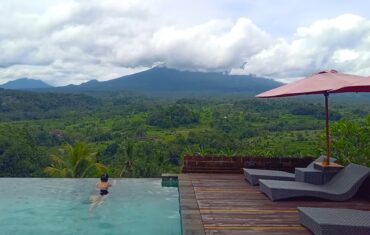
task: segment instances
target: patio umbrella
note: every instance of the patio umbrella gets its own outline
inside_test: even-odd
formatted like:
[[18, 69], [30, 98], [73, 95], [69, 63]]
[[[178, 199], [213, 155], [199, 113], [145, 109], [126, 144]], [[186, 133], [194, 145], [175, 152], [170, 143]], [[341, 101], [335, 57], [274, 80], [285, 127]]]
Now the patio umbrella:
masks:
[[348, 74], [340, 73], [334, 70], [324, 71], [312, 75], [305, 78], [282, 86], [265, 92], [257, 95], [256, 97], [261, 98], [265, 98], [282, 97], [302, 95], [317, 94], [323, 94], [325, 97], [326, 129], [326, 157], [323, 163], [324, 166], [328, 166], [330, 163], [330, 144], [328, 112], [328, 97], [330, 93], [357, 92], [370, 92], [370, 78]]
[[347, 86], [342, 87], [331, 91], [331, 93], [335, 93], [352, 92], [370, 92], [370, 77], [369, 77], [362, 79]]

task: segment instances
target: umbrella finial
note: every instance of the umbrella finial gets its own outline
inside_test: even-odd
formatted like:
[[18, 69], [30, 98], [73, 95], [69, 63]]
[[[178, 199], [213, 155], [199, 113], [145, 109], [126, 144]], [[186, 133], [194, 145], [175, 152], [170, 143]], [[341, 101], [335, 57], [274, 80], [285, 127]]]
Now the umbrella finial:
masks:
[[321, 71], [313, 75], [319, 74], [330, 73], [338, 73], [338, 71], [333, 69], [329, 70], [327, 70]]

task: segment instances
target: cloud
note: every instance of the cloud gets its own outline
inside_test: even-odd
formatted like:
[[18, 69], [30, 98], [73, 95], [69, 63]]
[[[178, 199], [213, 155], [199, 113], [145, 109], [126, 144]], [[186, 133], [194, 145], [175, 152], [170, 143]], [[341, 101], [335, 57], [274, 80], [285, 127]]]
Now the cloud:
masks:
[[[191, 12], [195, 10], [186, 3], [183, 10], [189, 14], [182, 13], [176, 18], [177, 5], [168, 0], [147, 1], [141, 0], [108, 0], [103, 2], [96, 0], [56, 0], [52, 1], [36, 0], [31, 3], [3, 0], [0, 9], [0, 55], [0, 83], [21, 77], [29, 77], [41, 79], [54, 85], [77, 84], [91, 79], [106, 80], [149, 68], [158, 63], [163, 63], [173, 68], [203, 71], [221, 71], [230, 70], [234, 73], [251, 73], [274, 78], [287, 80], [321, 70], [334, 68], [340, 71], [370, 75], [370, 39], [369, 20], [360, 16], [347, 14], [330, 19], [316, 21], [310, 26], [298, 28], [292, 37], [276, 38], [256, 25], [252, 19], [242, 15], [235, 17], [221, 17], [215, 7], [226, 6], [226, 2], [218, 1], [214, 5], [201, 3], [195, 18], [189, 19]], [[212, 18], [205, 17], [207, 4], [212, 12]], [[247, 61], [243, 70], [239, 68]], [[242, 4], [243, 1], [235, 1], [234, 3]]]
[[318, 21], [307, 27], [298, 28], [292, 40], [279, 39], [267, 48], [252, 56], [249, 60], [245, 68], [247, 73], [259, 74], [276, 78], [282, 78], [286, 79], [305, 76], [321, 70], [334, 69], [344, 72], [366, 75], [370, 75], [370, 21], [362, 17], [349, 14], [345, 14], [332, 19]]
[[[0, 19], [0, 50], [4, 53], [0, 53], [0, 80], [13, 79], [19, 76], [26, 76], [40, 78], [54, 84], [78, 83], [91, 79], [107, 80], [109, 76], [117, 75], [117, 72], [102, 74], [101, 71], [136, 71], [148, 68], [159, 62], [174, 68], [197, 70], [211, 70], [215, 71], [226, 70], [242, 64], [245, 59], [256, 53], [269, 44], [270, 39], [269, 35], [259, 28], [248, 18], [230, 19], [217, 19], [193, 25], [178, 25], [161, 16], [160, 12], [153, 12], [149, 6], [140, 1], [127, 1], [123, 4], [119, 1], [105, 1], [103, 5], [102, 1], [68, 1], [62, 3], [58, 2], [36, 12], [32, 12], [27, 8], [25, 13], [22, 8], [10, 14], [5, 7], [0, 12], [6, 15], [8, 19]], [[9, 20], [14, 24], [7, 24]]]
[[[71, 83], [80, 83], [91, 79], [108, 80], [125, 74], [143, 70], [142, 66], [138, 64], [131, 67], [114, 66], [111, 61], [119, 43], [130, 43], [129, 40], [140, 34], [140, 30], [145, 30], [145, 27], [134, 27], [148, 21], [145, 7], [140, 6], [137, 1], [125, 1], [125, 4], [119, 4], [121, 1], [107, 1], [103, 3], [99, 1], [71, 1], [61, 2], [55, 1], [54, 5], [38, 6], [30, 9], [28, 5], [12, 9], [12, 3], [1, 5], [0, 14], [5, 15], [0, 20], [0, 82], [26, 76], [42, 79], [50, 83], [59, 85]], [[130, 34], [130, 28], [136, 30]]]
[[136, 50], [129, 53], [131, 45], [126, 45], [118, 46], [118, 50], [116, 54], [116, 61], [118, 61], [124, 66], [133, 66], [139, 64], [146, 66], [150, 66], [155, 62], [162, 62], [171, 67], [183, 69], [208, 70], [225, 70], [235, 66], [240, 66], [243, 60], [254, 54], [263, 48], [268, 45], [269, 39], [268, 35], [253, 24], [249, 19], [241, 18], [235, 22], [227, 20], [214, 20], [203, 24], [185, 28], [181, 28], [172, 26], [164, 27], [153, 33], [149, 39], [145, 38], [136, 45]]

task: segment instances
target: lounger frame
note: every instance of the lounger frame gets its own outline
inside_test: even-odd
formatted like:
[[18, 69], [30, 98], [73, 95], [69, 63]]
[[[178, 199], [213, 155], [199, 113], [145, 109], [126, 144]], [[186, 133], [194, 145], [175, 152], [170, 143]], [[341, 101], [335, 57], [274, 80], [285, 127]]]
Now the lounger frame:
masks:
[[370, 211], [366, 211], [349, 209], [327, 208], [318, 208], [302, 207], [298, 207], [299, 215], [299, 219], [300, 223], [311, 231], [316, 235], [348, 235], [352, 234], [359, 235], [370, 235]]
[[268, 196], [272, 201], [298, 197], [312, 197], [330, 200], [331, 201], [343, 201], [348, 200], [356, 194], [361, 185], [370, 175], [370, 168], [355, 164], [349, 164], [332, 178], [330, 182], [324, 185], [316, 185], [307, 183], [299, 182], [271, 180], [259, 180], [260, 190]]

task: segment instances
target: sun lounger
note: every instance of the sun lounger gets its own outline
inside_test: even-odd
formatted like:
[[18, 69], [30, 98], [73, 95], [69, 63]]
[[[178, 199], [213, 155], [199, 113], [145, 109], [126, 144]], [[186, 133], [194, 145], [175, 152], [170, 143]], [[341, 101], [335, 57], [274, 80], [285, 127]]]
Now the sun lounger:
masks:
[[[291, 181], [295, 181], [295, 174], [283, 171], [269, 170], [255, 169], [243, 168], [245, 180], [246, 180], [252, 185], [258, 185], [259, 183], [259, 179], [269, 179], [278, 180]], [[315, 162], [321, 162], [323, 161], [325, 157], [321, 156], [312, 162], [306, 167], [309, 168], [313, 168]], [[330, 159], [331, 163], [336, 161], [335, 157]]]
[[362, 183], [370, 174], [370, 168], [355, 164], [350, 164], [337, 173], [326, 185], [316, 185], [302, 182], [292, 181], [266, 180], [259, 180], [260, 190], [268, 196], [272, 201], [290, 198], [301, 197], [313, 197], [336, 201], [343, 201], [348, 200], [355, 195]]
[[248, 169], [244, 168], [244, 178], [252, 185], [258, 185], [259, 183], [259, 179], [272, 179], [276, 180], [293, 181], [295, 180], [295, 174], [286, 172], [284, 171], [268, 170], [254, 169]]
[[366, 211], [349, 209], [325, 208], [318, 208], [298, 207], [299, 215], [299, 220], [302, 225], [306, 227], [310, 230], [316, 235], [348, 235], [352, 234], [359, 235], [370, 235], [370, 211]]

